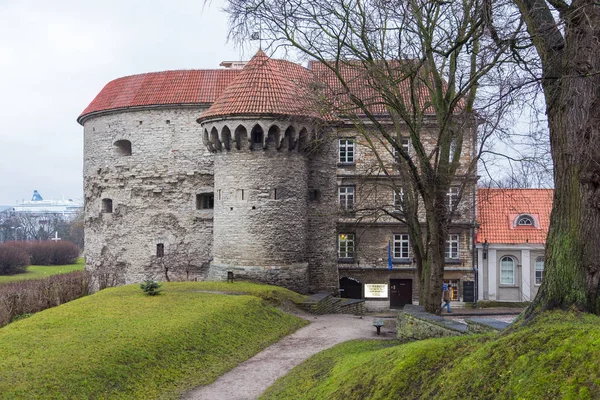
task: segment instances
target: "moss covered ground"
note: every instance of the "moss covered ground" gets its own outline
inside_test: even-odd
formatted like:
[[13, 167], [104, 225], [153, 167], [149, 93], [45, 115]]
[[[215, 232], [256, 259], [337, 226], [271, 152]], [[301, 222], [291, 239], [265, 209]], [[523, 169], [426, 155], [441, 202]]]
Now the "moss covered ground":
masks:
[[[108, 289], [39, 313], [0, 329], [0, 399], [23, 398], [71, 399], [116, 398], [174, 398], [195, 386], [208, 384], [222, 374], [284, 336], [305, 325], [306, 321], [287, 314], [274, 307], [273, 303], [299, 300], [303, 297], [281, 288], [243, 283], [225, 284], [187, 283], [166, 283], [160, 296], [145, 296], [137, 285]], [[228, 295], [202, 292], [215, 290], [250, 294]]]
[[263, 395], [263, 399], [458, 399], [600, 399], [600, 318], [593, 315], [575, 312], [554, 311], [545, 313], [527, 324], [501, 334], [490, 334], [425, 340], [411, 343], [358, 341], [344, 343], [314, 356], [279, 380]]
[[84, 258], [78, 258], [76, 264], [52, 266], [39, 266], [33, 265], [27, 267], [27, 271], [24, 273], [6, 276], [0, 276], [0, 283], [11, 282], [33, 279], [38, 279], [47, 277], [53, 275], [75, 271], [84, 271]]

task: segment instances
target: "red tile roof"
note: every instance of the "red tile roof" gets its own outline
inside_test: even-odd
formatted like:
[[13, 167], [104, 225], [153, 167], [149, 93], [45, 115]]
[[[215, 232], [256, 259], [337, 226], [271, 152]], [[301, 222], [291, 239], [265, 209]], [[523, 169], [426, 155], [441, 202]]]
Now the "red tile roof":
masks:
[[[478, 189], [478, 222], [480, 226], [477, 235], [477, 242], [482, 243], [486, 240], [490, 243], [521, 244], [521, 243], [544, 244], [547, 236], [552, 206], [553, 189]], [[523, 213], [532, 216], [536, 221], [536, 226], [514, 226], [515, 219]]]
[[219, 69], [217, 70], [180, 70], [149, 73], [119, 78], [108, 83], [82, 113], [78, 119], [79, 122], [86, 115], [94, 112], [133, 107], [155, 105], [184, 104], [212, 104], [224, 90], [239, 74], [241, 70], [231, 69]]
[[310, 84], [314, 79], [310, 71], [296, 64], [282, 60], [272, 60], [260, 49], [256, 54], [244, 67], [236, 79], [231, 83], [206, 112], [202, 114], [199, 120], [218, 117], [242, 115], [278, 115], [301, 116], [316, 118], [321, 117], [311, 95]]

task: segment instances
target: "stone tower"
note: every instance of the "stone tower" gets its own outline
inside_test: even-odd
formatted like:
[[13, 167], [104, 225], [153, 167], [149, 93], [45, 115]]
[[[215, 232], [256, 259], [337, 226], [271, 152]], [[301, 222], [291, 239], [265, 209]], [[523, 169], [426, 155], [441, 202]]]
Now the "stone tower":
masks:
[[309, 291], [309, 199], [318, 195], [317, 190], [311, 188], [309, 152], [315, 148], [315, 143], [322, 134], [322, 119], [312, 106], [308, 84], [312, 77], [307, 69], [289, 62], [270, 59], [260, 50], [244, 68], [236, 79], [198, 120], [201, 125], [204, 143], [214, 155], [214, 237], [213, 256], [208, 279], [225, 279], [228, 271], [233, 271], [235, 276], [287, 287], [300, 292]]

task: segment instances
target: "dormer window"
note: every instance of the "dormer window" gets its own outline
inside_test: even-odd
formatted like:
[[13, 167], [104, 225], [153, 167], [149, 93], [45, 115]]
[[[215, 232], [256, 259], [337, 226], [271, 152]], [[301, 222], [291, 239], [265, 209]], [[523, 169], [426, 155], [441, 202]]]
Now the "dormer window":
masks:
[[515, 226], [535, 227], [535, 220], [532, 216], [528, 215], [522, 215], [518, 216], [515, 222]]

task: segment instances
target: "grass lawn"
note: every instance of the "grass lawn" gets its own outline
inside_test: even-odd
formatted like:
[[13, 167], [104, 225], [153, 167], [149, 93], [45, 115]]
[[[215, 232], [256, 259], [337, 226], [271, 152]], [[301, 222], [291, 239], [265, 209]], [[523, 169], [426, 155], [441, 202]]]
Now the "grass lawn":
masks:
[[526, 326], [499, 335], [489, 334], [427, 340], [409, 343], [361, 341], [348, 342], [317, 354], [276, 382], [265, 394], [262, 399], [457, 399], [599, 399], [600, 393], [600, 318], [593, 315], [574, 312], [553, 311], [542, 315]]
[[[284, 336], [305, 325], [306, 321], [284, 313], [273, 306], [272, 302], [297, 301], [303, 297], [282, 288], [244, 283], [165, 283], [160, 296], [145, 296], [138, 285], [106, 289], [95, 294], [44, 311], [0, 329], [0, 399], [23, 398], [175, 398], [195, 386], [208, 384], [222, 374]], [[204, 293], [209, 290], [228, 291], [250, 295], [235, 295]]]
[[80, 257], [75, 264], [55, 266], [38, 266], [34, 265], [27, 267], [27, 272], [24, 273], [6, 276], [0, 276], [0, 283], [11, 282], [32, 279], [37, 279], [47, 277], [53, 275], [75, 271], [84, 271], [84, 258]]

